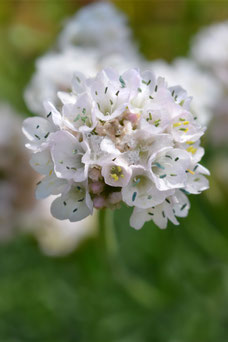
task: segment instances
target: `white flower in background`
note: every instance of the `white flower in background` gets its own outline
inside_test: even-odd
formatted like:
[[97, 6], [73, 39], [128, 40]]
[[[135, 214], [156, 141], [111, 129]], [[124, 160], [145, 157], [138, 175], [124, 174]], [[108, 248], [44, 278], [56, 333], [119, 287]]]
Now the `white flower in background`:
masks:
[[98, 60], [98, 71], [100, 71], [105, 68], [111, 67], [118, 71], [119, 73], [123, 73], [126, 70], [131, 68], [135, 68], [136, 66], [140, 67], [141, 70], [147, 69], [147, 63], [137, 50], [138, 49], [133, 49], [129, 51], [127, 50], [121, 53], [122, 52], [117, 52], [106, 55]]
[[97, 49], [100, 55], [103, 56], [107, 54], [119, 52], [122, 54], [126, 51], [130, 51], [135, 49], [131, 40], [131, 31], [127, 23], [127, 18], [123, 13], [116, 9], [113, 4], [106, 2], [101, 2], [82, 7], [65, 25], [63, 31], [59, 34], [58, 44], [59, 48], [63, 50], [70, 46], [80, 46], [84, 48], [93, 48]]
[[164, 77], [170, 86], [174, 86], [180, 84], [188, 93], [192, 97], [191, 108], [191, 112], [196, 114], [199, 122], [203, 125], [208, 124], [212, 117], [214, 109], [218, 102], [222, 92], [221, 86], [219, 82], [211, 75], [206, 71], [202, 71], [197, 64], [193, 61], [187, 58], [179, 58], [170, 64], [169, 64], [162, 60], [155, 61], [150, 64], [156, 74]]
[[52, 194], [58, 195], [51, 205], [52, 215], [60, 220], [79, 221], [93, 213], [93, 208], [101, 209], [106, 207], [115, 208], [123, 202], [134, 208], [130, 223], [136, 229], [141, 228], [146, 221], [153, 220], [160, 228], [165, 228], [169, 218], [174, 224], [178, 224], [176, 217], [184, 217], [188, 214], [189, 204], [186, 194], [197, 194], [208, 188], [207, 170], [199, 164], [204, 151], [200, 146], [200, 138], [206, 130], [200, 124], [195, 113], [191, 113], [191, 99], [183, 89], [179, 86], [169, 88], [163, 78], [156, 78], [151, 71], [140, 72], [136, 69], [131, 69], [121, 74], [110, 68], [101, 71], [95, 77], [87, 78], [81, 73], [75, 73], [70, 93], [61, 93], [62, 106], [59, 106], [59, 111], [49, 102], [45, 104], [46, 118], [33, 117], [25, 120], [23, 131], [28, 140], [27, 147], [33, 151], [31, 166], [45, 177], [38, 184], [36, 198], [45, 198]]
[[203, 67], [213, 72], [216, 77], [227, 87], [228, 85], [228, 21], [218, 23], [204, 28], [194, 37], [192, 41], [191, 52], [192, 57]]
[[71, 86], [71, 82], [75, 71], [86, 70], [87, 76], [91, 76], [95, 75], [97, 71], [96, 62], [98, 58], [96, 51], [89, 50], [87, 54], [82, 48], [69, 48], [60, 53], [54, 52], [50, 52], [36, 60], [36, 70], [32, 78], [25, 91], [24, 95], [27, 106], [33, 112], [41, 115], [43, 112], [43, 101], [48, 100], [52, 101], [56, 106], [58, 103], [57, 91], [68, 91]]

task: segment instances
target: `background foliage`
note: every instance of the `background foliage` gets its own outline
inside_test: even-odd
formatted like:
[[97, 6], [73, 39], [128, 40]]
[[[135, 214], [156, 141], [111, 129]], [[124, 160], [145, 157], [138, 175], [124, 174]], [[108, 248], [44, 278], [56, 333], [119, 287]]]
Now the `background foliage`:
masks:
[[[69, 256], [55, 259], [43, 256], [32, 238], [19, 236], [9, 243], [0, 246], [0, 342], [76, 342], [148, 342], [226, 342], [228, 334], [228, 241], [227, 216], [228, 191], [212, 173], [210, 190], [196, 198], [191, 197], [192, 208], [187, 219], [182, 220], [178, 228], [169, 223], [169, 229], [162, 231], [149, 223], [138, 233], [128, 226], [130, 209], [124, 208], [116, 211], [114, 215], [118, 250], [114, 256], [104, 249], [101, 240], [93, 238], [85, 243], [76, 251]], [[23, 89], [28, 82], [34, 69], [34, 60], [52, 46], [64, 20], [86, 2], [80, 1], [0, 1], [0, 3], [0, 99], [10, 101], [22, 115], [29, 115], [23, 100]], [[226, 1], [185, 0], [181, 1], [138, 1], [115, 1], [116, 5], [128, 15], [136, 39], [143, 54], [148, 58], [164, 58], [168, 60], [187, 54], [191, 37], [201, 26], [228, 18], [228, 6]], [[220, 153], [208, 145], [205, 163], [209, 167], [214, 155]]]

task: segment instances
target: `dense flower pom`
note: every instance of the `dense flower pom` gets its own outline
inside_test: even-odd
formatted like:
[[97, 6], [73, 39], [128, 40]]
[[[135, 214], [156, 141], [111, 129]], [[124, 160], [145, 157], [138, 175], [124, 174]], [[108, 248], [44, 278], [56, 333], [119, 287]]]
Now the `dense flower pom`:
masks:
[[169, 88], [163, 78], [156, 78], [151, 71], [140, 72], [134, 68], [120, 75], [113, 69], [105, 69], [92, 78], [86, 78], [81, 72], [74, 75], [71, 93], [58, 93], [62, 104], [60, 112], [49, 102], [45, 102], [46, 117], [36, 117], [25, 119], [23, 127], [23, 131], [28, 140], [27, 147], [34, 152], [31, 161], [31, 166], [45, 177], [37, 184], [36, 197], [41, 199], [51, 195], [59, 195], [52, 204], [51, 209], [52, 215], [61, 220], [78, 221], [93, 213], [93, 208], [117, 208], [122, 201], [134, 208], [130, 221], [132, 227], [140, 229], [146, 221], [153, 220], [160, 228], [166, 228], [168, 219], [178, 225], [177, 217], [183, 217], [187, 215], [189, 208], [188, 194], [197, 194], [208, 188], [208, 179], [204, 176], [210, 173], [199, 163], [205, 151], [200, 146], [200, 138], [204, 132], [195, 115], [190, 112], [191, 99], [180, 86]]

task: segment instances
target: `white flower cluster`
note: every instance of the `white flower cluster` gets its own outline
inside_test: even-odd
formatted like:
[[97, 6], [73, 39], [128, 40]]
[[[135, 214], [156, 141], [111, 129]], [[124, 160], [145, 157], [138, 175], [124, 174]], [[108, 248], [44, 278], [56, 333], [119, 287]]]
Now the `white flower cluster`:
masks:
[[52, 215], [61, 220], [68, 219], [72, 222], [81, 220], [92, 213], [94, 208], [117, 208], [122, 201], [134, 208], [130, 222], [131, 226], [137, 229], [141, 228], [146, 221], [153, 220], [160, 228], [165, 228], [168, 220], [178, 225], [177, 217], [185, 217], [189, 209], [189, 202], [186, 194], [197, 194], [208, 188], [208, 182], [205, 176], [210, 172], [198, 163], [205, 152], [200, 145], [200, 138], [204, 132], [195, 115], [189, 111], [191, 99], [180, 86], [168, 88], [164, 79], [155, 77], [151, 71], [140, 72], [136, 69], [131, 69], [121, 75], [109, 68], [101, 71], [93, 78], [87, 78], [79, 72], [74, 75], [71, 93], [58, 93], [63, 105], [59, 111], [49, 102], [45, 102], [46, 117], [36, 117], [25, 119], [23, 127], [23, 131], [28, 140], [27, 147], [33, 151], [31, 166], [44, 177], [37, 185], [36, 195], [38, 199], [61, 194], [53, 202], [51, 206]]

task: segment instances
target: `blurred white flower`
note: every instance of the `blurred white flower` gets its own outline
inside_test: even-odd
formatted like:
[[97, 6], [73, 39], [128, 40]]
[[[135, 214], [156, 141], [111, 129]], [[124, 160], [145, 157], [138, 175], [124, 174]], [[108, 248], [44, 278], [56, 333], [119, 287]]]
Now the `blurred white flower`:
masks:
[[191, 101], [186, 92], [179, 86], [169, 88], [162, 77], [156, 78], [151, 71], [141, 72], [137, 69], [130, 69], [122, 74], [111, 68], [107, 68], [98, 73], [95, 77], [88, 78], [81, 73], [75, 73], [70, 93], [61, 93], [62, 106], [59, 106], [59, 111], [49, 102], [45, 104], [46, 118], [35, 117], [26, 119], [23, 126], [23, 131], [28, 141], [27, 147], [34, 152], [30, 165], [44, 176], [37, 185], [36, 195], [38, 199], [54, 195], [60, 195], [51, 204], [51, 214], [59, 220], [79, 221], [93, 213], [93, 208], [116, 208], [122, 201], [135, 208], [130, 223], [134, 228], [139, 229], [149, 219], [153, 220], [159, 227], [164, 228], [169, 220], [178, 225], [175, 216], [187, 216], [189, 204], [186, 194], [197, 194], [209, 188], [206, 176], [210, 172], [199, 164], [204, 152], [200, 145], [200, 138], [206, 129], [199, 124], [196, 114], [191, 112]]
[[86, 70], [87, 76], [92, 76], [96, 74], [97, 70], [98, 53], [94, 50], [90, 50], [85, 53], [84, 49], [78, 48], [69, 48], [60, 53], [54, 52], [50, 52], [36, 60], [36, 70], [32, 78], [25, 91], [24, 95], [27, 106], [33, 112], [40, 115], [44, 112], [43, 103], [44, 100], [50, 100], [56, 105], [58, 105], [57, 91], [68, 91], [70, 88], [73, 75], [75, 71]]
[[226, 22], [217, 23], [210, 26], [204, 28], [196, 35], [192, 41], [191, 52], [192, 56], [202, 67], [207, 68], [212, 71], [217, 78], [227, 87], [228, 85], [228, 21], [224, 21]]
[[98, 67], [97, 71], [101, 71], [102, 69], [110, 67], [113, 68], [120, 73], [125, 73], [123, 72], [131, 68], [135, 68], [137, 67], [141, 69], [142, 70], [146, 70], [147, 68], [147, 63], [145, 59], [143, 58], [137, 50], [133, 50], [131, 51], [125, 51], [125, 53], [118, 53], [118, 52], [110, 54], [105, 56], [99, 60], [98, 61]]
[[108, 54], [117, 52], [121, 53], [135, 49], [131, 40], [131, 31], [128, 25], [126, 16], [121, 12], [112, 4], [108, 2], [100, 2], [98, 3], [91, 4], [80, 9], [65, 25], [59, 36], [58, 45], [62, 50], [70, 46], [80, 46], [86, 48], [95, 48], [101, 56]]
[[166, 81], [168, 82], [169, 86], [173, 86], [179, 84], [187, 91], [190, 96], [192, 96], [191, 109], [192, 112], [197, 114], [199, 122], [203, 125], [208, 124], [212, 117], [216, 106], [221, 96], [222, 90], [220, 83], [210, 74], [206, 71], [202, 71], [198, 65], [192, 60], [187, 58], [179, 58], [175, 60], [174, 59], [173, 63], [169, 64], [162, 60], [155, 61], [150, 64], [156, 74], [165, 77]]

